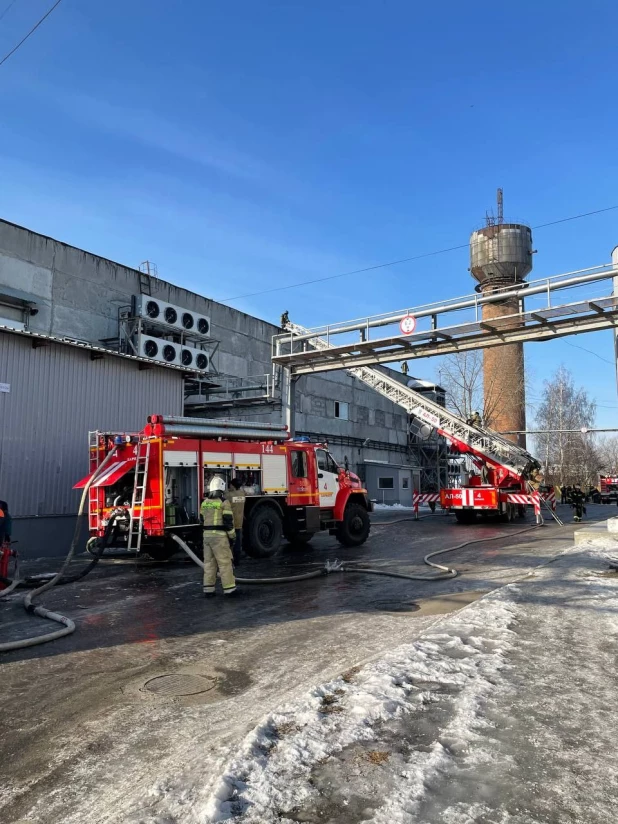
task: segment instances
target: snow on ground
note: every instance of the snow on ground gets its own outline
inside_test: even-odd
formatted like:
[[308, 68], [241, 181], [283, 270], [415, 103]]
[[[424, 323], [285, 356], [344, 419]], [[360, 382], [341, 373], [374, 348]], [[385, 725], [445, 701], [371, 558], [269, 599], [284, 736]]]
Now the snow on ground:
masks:
[[518, 585], [510, 585], [445, 618], [414, 643], [400, 647], [379, 661], [316, 688], [305, 700], [268, 717], [249, 737], [226, 769], [205, 808], [192, 810], [190, 820], [211, 823], [232, 820], [249, 824], [276, 822], [346, 822], [472, 824], [560, 824], [568, 822], [614, 823], [618, 762], [612, 718], [618, 646], [618, 578], [606, 577], [607, 557], [616, 547], [610, 544], [574, 548]]
[[374, 503], [374, 510], [383, 511], [403, 510], [406, 511], [413, 511], [413, 506], [405, 506], [399, 503], [388, 504], [384, 503]]

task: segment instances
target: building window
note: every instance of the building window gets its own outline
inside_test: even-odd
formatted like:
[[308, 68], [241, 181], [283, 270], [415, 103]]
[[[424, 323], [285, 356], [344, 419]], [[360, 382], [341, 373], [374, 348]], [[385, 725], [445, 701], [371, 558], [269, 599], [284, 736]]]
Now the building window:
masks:
[[403, 477], [402, 480], [402, 489], [409, 489], [409, 480], [411, 480], [407, 477]]
[[346, 402], [334, 401], [334, 417], [344, 420], [349, 420], [349, 404]]
[[304, 478], [308, 477], [307, 468], [307, 459], [306, 452], [300, 450], [296, 450], [291, 453], [292, 476], [296, 478]]
[[378, 489], [394, 489], [394, 477], [378, 477]]
[[375, 425], [384, 427], [386, 422], [385, 413], [384, 411], [376, 409], [375, 412]]

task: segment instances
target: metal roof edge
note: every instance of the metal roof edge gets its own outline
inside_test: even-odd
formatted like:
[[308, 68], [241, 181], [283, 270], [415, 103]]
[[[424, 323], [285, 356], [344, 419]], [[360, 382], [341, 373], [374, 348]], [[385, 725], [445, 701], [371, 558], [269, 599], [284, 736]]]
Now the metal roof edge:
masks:
[[29, 330], [21, 330], [0, 324], [0, 332], [17, 335], [35, 340], [40, 340], [52, 343], [68, 346], [82, 350], [99, 353], [103, 356], [110, 356], [151, 366], [175, 371], [187, 376], [198, 377], [205, 373], [188, 370], [184, 367], [172, 364], [168, 364], [139, 356], [122, 353], [67, 337], [59, 337]]

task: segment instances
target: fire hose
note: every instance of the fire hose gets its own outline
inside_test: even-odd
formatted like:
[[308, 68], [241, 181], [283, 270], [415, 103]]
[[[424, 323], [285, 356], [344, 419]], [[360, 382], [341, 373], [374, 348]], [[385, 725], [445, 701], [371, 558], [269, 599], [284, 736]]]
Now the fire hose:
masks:
[[[449, 548], [437, 550], [427, 554], [423, 558], [423, 562], [428, 566], [438, 570], [438, 574], [432, 575], [410, 574], [393, 572], [349, 565], [339, 561], [326, 562], [324, 566], [317, 570], [298, 575], [272, 578], [250, 578], [234, 577], [237, 583], [243, 585], [261, 585], [296, 582], [321, 577], [333, 573], [353, 573], [378, 575], [400, 579], [419, 581], [437, 581], [455, 578], [460, 574], [457, 570], [431, 561], [431, 558], [458, 550], [474, 544], [487, 542], [524, 533], [537, 528], [536, 525], [514, 532], [506, 533], [486, 538], [470, 540]], [[173, 539], [195, 563], [203, 569], [204, 563], [178, 535], [172, 535]], [[388, 526], [383, 524], [379, 526]]]
[[[70, 634], [75, 631], [75, 623], [67, 617], [52, 611], [40, 605], [34, 605], [33, 601], [61, 581], [75, 553], [81, 530], [81, 519], [90, 488], [92, 484], [111, 461], [116, 452], [112, 449], [93, 473], [84, 487], [79, 506], [73, 538], [67, 555], [59, 571], [39, 587], [28, 592], [24, 597], [23, 605], [27, 613], [56, 622], [63, 625], [61, 629], [45, 634], [0, 644], [0, 652], [5, 652], [30, 647], [60, 638]], [[21, 582], [16, 579], [7, 589], [0, 593], [0, 597], [4, 597], [15, 589]], [[98, 557], [90, 564], [88, 569], [73, 580], [77, 580], [88, 572], [98, 561], [105, 547], [104, 544]]]
[[[23, 602], [26, 612], [63, 624], [63, 628], [46, 634], [0, 644], [0, 652], [5, 652], [30, 647], [63, 637], [75, 631], [75, 623], [67, 617], [49, 610], [42, 606], [33, 604], [33, 600], [44, 592], [61, 583], [69, 583], [83, 578], [99, 561], [106, 547], [106, 538], [113, 533], [113, 523], [116, 515], [112, 515], [108, 524], [105, 536], [94, 559], [79, 574], [72, 576], [63, 576], [73, 557], [79, 537], [82, 516], [89, 488], [114, 455], [113, 449], [93, 474], [84, 488], [78, 512], [76, 527], [70, 548], [60, 570], [49, 580], [26, 595]], [[436, 550], [424, 556], [423, 561], [426, 565], [439, 571], [432, 575], [411, 574], [394, 572], [353, 565], [347, 565], [340, 561], [328, 561], [320, 569], [298, 575], [267, 578], [248, 578], [236, 577], [236, 582], [242, 585], [266, 585], [304, 581], [325, 576], [334, 573], [351, 573], [377, 575], [399, 579], [419, 581], [437, 581], [455, 578], [460, 574], [456, 569], [431, 561], [434, 557], [459, 550], [471, 545], [488, 542], [524, 533], [538, 527], [532, 526], [518, 531], [480, 539], [470, 540], [449, 548]], [[203, 569], [204, 563], [178, 535], [172, 535], [173, 539], [194, 562]], [[20, 580], [16, 578], [0, 595], [0, 599], [14, 591], [16, 587], [35, 579], [26, 579]]]

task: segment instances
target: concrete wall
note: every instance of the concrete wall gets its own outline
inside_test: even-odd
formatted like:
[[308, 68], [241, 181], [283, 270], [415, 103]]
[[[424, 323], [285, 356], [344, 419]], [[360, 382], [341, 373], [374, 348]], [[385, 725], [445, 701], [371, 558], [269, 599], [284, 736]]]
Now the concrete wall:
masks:
[[[0, 220], [0, 294], [3, 286], [29, 293], [36, 302], [39, 313], [31, 318], [30, 329], [95, 342], [117, 335], [117, 307], [129, 304], [132, 296], [140, 293], [138, 271]], [[297, 388], [296, 431], [328, 436], [336, 457], [342, 459], [350, 439], [371, 440], [366, 447], [355, 446], [354, 465], [367, 458], [402, 461], [406, 459], [407, 417], [401, 409], [346, 373], [334, 372], [325, 375], [302, 377]], [[271, 338], [279, 329], [273, 325], [161, 280], [152, 280], [154, 297], [209, 316], [212, 324], [212, 337], [221, 342], [214, 363], [220, 372], [240, 377], [271, 373]], [[233, 417], [257, 420], [281, 420], [281, 412], [277, 407], [262, 407], [233, 411]], [[349, 403], [349, 421], [340, 420], [334, 417], [334, 400]], [[230, 417], [230, 411], [226, 410], [208, 416]]]

